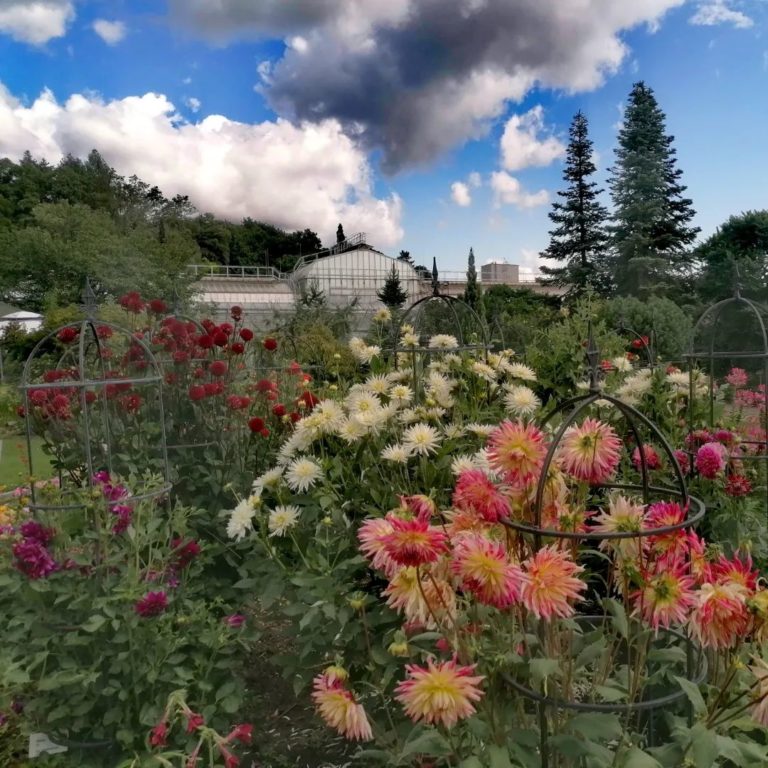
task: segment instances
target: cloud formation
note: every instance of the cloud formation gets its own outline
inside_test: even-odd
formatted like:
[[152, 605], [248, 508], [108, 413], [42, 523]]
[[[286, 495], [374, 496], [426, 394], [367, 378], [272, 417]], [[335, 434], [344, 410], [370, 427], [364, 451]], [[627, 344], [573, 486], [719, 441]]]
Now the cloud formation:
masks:
[[540, 190], [534, 193], [530, 193], [524, 190], [519, 180], [504, 171], [498, 171], [491, 175], [490, 185], [494, 195], [494, 205], [497, 209], [503, 205], [512, 205], [521, 209], [532, 208], [547, 204], [549, 200], [549, 196], [546, 190]]
[[8, 34], [15, 40], [35, 45], [42, 45], [55, 38], [64, 36], [68, 25], [75, 17], [74, 4], [69, 0], [0, 0], [0, 33]]
[[91, 95], [74, 94], [60, 105], [50, 91], [45, 91], [29, 106], [24, 105], [0, 84], [0, 154], [18, 159], [27, 148], [35, 156], [55, 162], [67, 153], [82, 157], [95, 147], [120, 174], [135, 174], [171, 195], [186, 194], [199, 209], [234, 220], [249, 216], [288, 229], [310, 227], [330, 241], [340, 220], [348, 232], [365, 231], [378, 246], [391, 246], [401, 238], [401, 200], [395, 194], [384, 199], [373, 196], [371, 171], [363, 151], [343, 132], [337, 120], [295, 125], [281, 119], [254, 124], [237, 122], [215, 114], [197, 123], [185, 122], [165, 95], [152, 93], [105, 102]]
[[500, 142], [502, 166], [507, 170], [516, 171], [535, 166], [546, 166], [565, 154], [565, 146], [554, 136], [544, 136], [543, 109], [540, 105], [521, 115], [513, 115], [507, 122]]
[[471, 205], [472, 199], [468, 184], [458, 181], [451, 183], [451, 198], [455, 204], [461, 207], [467, 207]]
[[510, 101], [520, 101], [534, 85], [574, 91], [593, 89], [620, 66], [627, 52], [621, 33], [640, 24], [656, 25], [667, 11], [686, 0], [460, 0], [261, 0], [257, 3], [246, 0], [213, 3], [208, 0], [169, 0], [175, 22], [219, 43], [231, 38], [281, 36], [291, 41], [260, 87], [278, 114], [295, 120], [337, 119], [368, 146], [384, 149], [384, 167], [387, 171], [428, 163], [453, 146], [484, 135], [493, 119], [501, 115]]
[[703, 26], [714, 26], [722, 24], [732, 24], [738, 28], [748, 28], [752, 27], [754, 23], [752, 19], [741, 11], [737, 11], [730, 7], [727, 0], [708, 0], [701, 4], [694, 15], [689, 19], [691, 24]]
[[103, 41], [109, 45], [115, 45], [124, 39], [127, 33], [126, 25], [120, 21], [111, 21], [103, 19], [99, 19], [93, 22], [93, 30]]

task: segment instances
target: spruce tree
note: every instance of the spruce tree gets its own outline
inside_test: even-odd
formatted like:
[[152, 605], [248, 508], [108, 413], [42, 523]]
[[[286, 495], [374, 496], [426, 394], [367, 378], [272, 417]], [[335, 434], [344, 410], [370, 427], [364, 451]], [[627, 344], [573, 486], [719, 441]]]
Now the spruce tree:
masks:
[[651, 88], [640, 82], [633, 86], [619, 134], [615, 165], [611, 170], [610, 186], [614, 205], [613, 221], [614, 277], [619, 293], [646, 295], [674, 285], [674, 281], [685, 277], [692, 261], [688, 251], [700, 229], [689, 225], [695, 214], [691, 200], [683, 196], [686, 188], [681, 182], [682, 171], [676, 165], [676, 151], [673, 146], [674, 137], [665, 133], [665, 117]]
[[393, 263], [382, 289], [377, 292], [377, 296], [384, 305], [391, 309], [399, 309], [405, 304], [408, 294], [403, 288], [400, 281], [399, 272]]
[[412, 266], [414, 266], [414, 262], [410, 255], [410, 251], [405, 250], [401, 250], [397, 258], [399, 260], [407, 263]]
[[336, 236], [336, 240], [337, 244], [343, 243], [346, 239], [343, 227], [341, 223], [339, 223], [337, 229]]
[[588, 120], [582, 113], [578, 111], [571, 123], [563, 178], [567, 185], [565, 189], [558, 192], [560, 200], [553, 203], [549, 216], [556, 228], [549, 231], [550, 239], [549, 247], [539, 255], [545, 258], [561, 262], [562, 266], [554, 267], [542, 266], [541, 271], [548, 277], [543, 281], [547, 284], [570, 287], [570, 294], [577, 296], [590, 286], [600, 293], [606, 293], [611, 285], [608, 276], [608, 236], [606, 230], [608, 212], [598, 199], [603, 190], [597, 188], [596, 182], [589, 180], [596, 170], [593, 160], [593, 144], [588, 135]]
[[468, 259], [467, 282], [464, 294], [463, 299], [471, 308], [478, 311], [480, 303], [480, 288], [477, 281], [477, 274], [475, 266], [475, 258], [473, 248], [470, 248]]

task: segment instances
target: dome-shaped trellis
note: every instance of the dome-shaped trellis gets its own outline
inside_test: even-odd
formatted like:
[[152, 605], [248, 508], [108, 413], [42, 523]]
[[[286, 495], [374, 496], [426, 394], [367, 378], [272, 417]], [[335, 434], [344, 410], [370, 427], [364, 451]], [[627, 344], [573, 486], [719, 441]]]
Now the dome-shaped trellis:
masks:
[[[716, 428], [721, 417], [738, 410], [753, 421], [754, 434], [740, 437], [738, 452], [729, 457], [761, 466], [766, 497], [766, 511], [768, 515], [768, 307], [743, 296], [739, 272], [735, 265], [735, 284], [732, 296], [714, 304], [704, 311], [694, 326], [686, 359], [689, 370], [688, 420], [690, 433], [689, 450], [693, 454], [696, 448], [693, 432], [702, 428]], [[740, 384], [731, 375], [731, 388], [737, 391], [728, 393], [729, 401], [718, 401], [717, 380], [722, 380], [735, 369], [743, 380]], [[739, 388], [749, 391], [749, 398], [742, 397], [742, 405], [738, 407]]]
[[[68, 495], [103, 482], [104, 476], [133, 476], [132, 497], [133, 501], [164, 496], [170, 491], [163, 390], [163, 371], [148, 344], [141, 336], [116, 324], [96, 319], [96, 297], [87, 282], [83, 295], [85, 320], [66, 324], [52, 331], [39, 341], [25, 363], [20, 387], [23, 398], [30, 476], [35, 477], [50, 470], [41, 468], [38, 454], [34, 447], [37, 437], [45, 437], [52, 467], [63, 492], [56, 504], [40, 502], [38, 489], [32, 484], [30, 507], [34, 510], [50, 510], [79, 507], [80, 503], [67, 504]], [[53, 348], [63, 350], [56, 367], [46, 369], [44, 357]], [[150, 474], [156, 479], [143, 488], [139, 487]]]
[[629, 345], [637, 356], [641, 367], [647, 367], [652, 371], [656, 366], [655, 339], [655, 332], [652, 328], [647, 334], [641, 334], [636, 330], [630, 326], [626, 319], [622, 316], [619, 320], [616, 329], [618, 334], [629, 339]]
[[[573, 560], [594, 563], [612, 573], [615, 566], [608, 553], [621, 542], [635, 541], [638, 552], [649, 538], [686, 533], [704, 517], [705, 504], [688, 493], [685, 479], [670, 444], [656, 426], [638, 410], [619, 399], [603, 393], [600, 387], [600, 357], [590, 328], [587, 352], [591, 384], [587, 392], [564, 402], [545, 417], [540, 426], [545, 433], [554, 421], [562, 419], [552, 437], [540, 473], [540, 478], [529, 514], [525, 519], [510, 518], [504, 521], [511, 535], [518, 535], [518, 551], [535, 554], [550, 544], [573, 552]], [[623, 454], [633, 450], [632, 457], [623, 456], [625, 469], [635, 465], [635, 482], [614, 483], [605, 478], [599, 485], [592, 485], [583, 507], [589, 510], [584, 526], [570, 529], [547, 526], [543, 517], [551, 472], [559, 463], [559, 452], [564, 438], [570, 429], [578, 426], [580, 420], [609, 408], [617, 413], [624, 428], [622, 437]], [[659, 680], [661, 673], [646, 659], [643, 673], [645, 682], [628, 691], [624, 697], [610, 698], [598, 685], [597, 674], [591, 673], [587, 689], [571, 688], [570, 676], [564, 673], [562, 679], [549, 678], [546, 689], [538, 691], [508, 675], [509, 686], [534, 705], [539, 713], [541, 768], [556, 765], [551, 761], [550, 728], [561, 717], [582, 713], [608, 713], [634, 720], [651, 746], [658, 736], [657, 714], [674, 703], [684, 707], [686, 694], [682, 688], [671, 690]], [[698, 685], [706, 675], [706, 659], [684, 630], [660, 629], [654, 638], [646, 628], [623, 612], [620, 621], [607, 602], [612, 590], [606, 589], [583, 613], [575, 615], [567, 629], [577, 650], [585, 651], [596, 632], [608, 636], [606, 647], [620, 649], [627, 659], [641, 656], [639, 636], [646, 637], [661, 656], [675, 654], [681, 658], [677, 674]], [[645, 511], [654, 502], [673, 500], [679, 504], [684, 513], [676, 523], [655, 527], [642, 526], [636, 530], [592, 530], [588, 524], [592, 510], [604, 509], [610, 492], [637, 494]], [[525, 632], [522, 654], [527, 670], [546, 653], [548, 622], [540, 620]], [[655, 446], [664, 456], [672, 478], [671, 482], [652, 481], [646, 446]], [[577, 672], [578, 661], [571, 658], [560, 662], [572, 664], [571, 673]], [[602, 550], [597, 558], [590, 545]]]

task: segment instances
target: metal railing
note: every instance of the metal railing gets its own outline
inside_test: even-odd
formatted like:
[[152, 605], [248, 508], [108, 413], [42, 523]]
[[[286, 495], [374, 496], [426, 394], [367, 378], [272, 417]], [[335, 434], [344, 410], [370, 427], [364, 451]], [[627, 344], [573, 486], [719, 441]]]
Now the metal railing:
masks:
[[240, 278], [245, 278], [267, 280], [288, 280], [288, 275], [270, 266], [264, 266], [248, 265], [244, 266], [212, 264], [189, 264], [187, 268], [195, 277]]

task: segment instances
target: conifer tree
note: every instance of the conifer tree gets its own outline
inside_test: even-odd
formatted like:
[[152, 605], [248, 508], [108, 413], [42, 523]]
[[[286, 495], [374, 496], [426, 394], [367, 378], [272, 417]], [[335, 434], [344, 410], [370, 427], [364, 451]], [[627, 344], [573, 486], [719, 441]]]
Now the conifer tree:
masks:
[[682, 172], [677, 166], [674, 137], [666, 134], [665, 117], [651, 88], [640, 82], [633, 86], [619, 133], [615, 164], [611, 171], [610, 185], [614, 206], [613, 221], [614, 277], [619, 293], [643, 295], [664, 290], [686, 276], [691, 264], [689, 249], [700, 229], [689, 225], [695, 214], [691, 200], [683, 196], [686, 188], [681, 182]]
[[571, 123], [563, 178], [567, 185], [565, 189], [558, 192], [559, 200], [553, 203], [549, 216], [555, 227], [549, 232], [550, 242], [542, 257], [561, 262], [561, 266], [554, 267], [542, 266], [541, 270], [547, 277], [544, 282], [551, 285], [568, 286], [570, 294], [577, 296], [590, 286], [601, 294], [609, 290], [608, 265], [608, 236], [606, 230], [608, 212], [598, 199], [603, 190], [597, 188], [596, 182], [589, 180], [596, 170], [593, 158], [592, 142], [588, 135], [588, 120], [582, 113], [578, 111]]
[[463, 299], [471, 308], [478, 311], [480, 303], [480, 288], [477, 281], [477, 274], [475, 266], [475, 258], [473, 248], [470, 248], [468, 259], [467, 282], [464, 294]]
[[339, 223], [337, 229], [336, 236], [336, 240], [337, 244], [343, 243], [346, 239], [343, 227], [341, 223]]
[[382, 289], [377, 292], [377, 296], [384, 305], [391, 309], [399, 309], [405, 304], [408, 294], [403, 288], [400, 281], [399, 272], [393, 264]]

